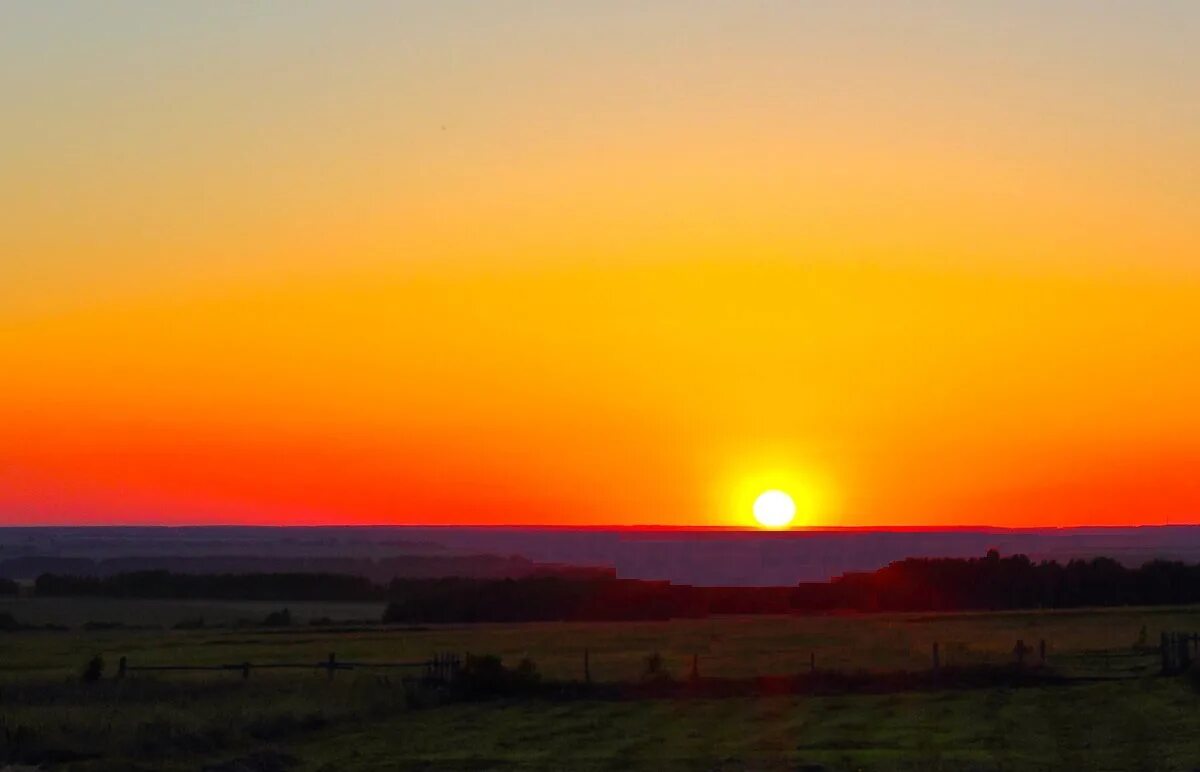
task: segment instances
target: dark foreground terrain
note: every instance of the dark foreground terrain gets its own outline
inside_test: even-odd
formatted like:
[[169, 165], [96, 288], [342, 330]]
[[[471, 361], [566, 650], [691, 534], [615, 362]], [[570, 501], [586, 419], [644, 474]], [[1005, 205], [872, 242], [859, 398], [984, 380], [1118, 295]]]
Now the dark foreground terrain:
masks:
[[[204, 629], [170, 629], [195, 622], [197, 607], [165, 601], [35, 598], [5, 601], [9, 614], [59, 627], [0, 634], [0, 738], [6, 763], [72, 770], [293, 770], [496, 769], [543, 770], [950, 769], [955, 770], [1192, 769], [1200, 765], [1200, 697], [1189, 674], [1162, 676], [1154, 647], [1161, 631], [1200, 630], [1200, 609], [1163, 607], [1043, 612], [726, 617], [658, 622], [386, 626], [349, 621], [381, 608], [362, 604], [293, 604], [284, 627], [235, 626], [234, 622], [272, 614], [271, 605], [208, 601]], [[897, 689], [773, 693], [771, 687], [717, 696], [685, 688], [695, 666], [702, 679], [737, 679], [828, 672], [870, 679], [870, 674], [928, 673], [935, 641], [943, 673], [958, 668], [1012, 668], [1015, 641], [1048, 645], [1045, 666], [1031, 652], [1028, 667], [1055, 679], [973, 684], [923, 682]], [[495, 655], [514, 673], [525, 660], [542, 687], [512, 693], [457, 695], [447, 687], [407, 683], [404, 670], [269, 670], [141, 671], [134, 668], [168, 664], [319, 663], [335, 652], [338, 662], [413, 663], [446, 651]], [[103, 658], [95, 681], [81, 678], [94, 656]], [[121, 656], [131, 668], [124, 679], [115, 677]], [[573, 685], [568, 689], [544, 688], [554, 682]], [[593, 691], [579, 685], [588, 674]]]

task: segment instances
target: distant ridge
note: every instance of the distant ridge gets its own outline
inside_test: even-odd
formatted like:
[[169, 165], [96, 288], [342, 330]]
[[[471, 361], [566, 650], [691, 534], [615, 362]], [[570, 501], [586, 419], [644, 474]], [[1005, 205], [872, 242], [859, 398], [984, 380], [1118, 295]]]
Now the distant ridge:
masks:
[[447, 571], [463, 575], [498, 578], [533, 571], [569, 571], [574, 567], [614, 572], [620, 578], [662, 580], [699, 586], [787, 586], [803, 581], [822, 581], [847, 572], [872, 571], [895, 561], [913, 557], [976, 557], [993, 548], [1005, 555], [1026, 553], [1032, 560], [1111, 557], [1132, 568], [1155, 558], [1200, 563], [1200, 526], [1097, 526], [1066, 528], [829, 528], [775, 532], [721, 528], [454, 526], [148, 526], [0, 527], [0, 574], [26, 579], [40, 565], [19, 560], [91, 560], [100, 572], [164, 567], [182, 571], [230, 570], [235, 571], [320, 570], [355, 573], [384, 580], [397, 561], [415, 576], [431, 576]]

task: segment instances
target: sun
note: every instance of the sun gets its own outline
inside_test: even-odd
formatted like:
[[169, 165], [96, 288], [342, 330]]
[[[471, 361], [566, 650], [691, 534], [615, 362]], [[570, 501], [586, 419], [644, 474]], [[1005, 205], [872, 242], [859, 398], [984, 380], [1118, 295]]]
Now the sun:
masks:
[[742, 452], [728, 462], [728, 471], [714, 476], [713, 497], [715, 513], [712, 520], [742, 528], [782, 529], [819, 527], [834, 520], [839, 503], [835, 496], [835, 489], [827, 472], [794, 455], [780, 452], [765, 453]]
[[768, 490], [758, 495], [753, 505], [753, 514], [758, 523], [767, 528], [783, 528], [789, 525], [795, 517], [796, 511], [796, 506], [791, 496], [780, 490]]

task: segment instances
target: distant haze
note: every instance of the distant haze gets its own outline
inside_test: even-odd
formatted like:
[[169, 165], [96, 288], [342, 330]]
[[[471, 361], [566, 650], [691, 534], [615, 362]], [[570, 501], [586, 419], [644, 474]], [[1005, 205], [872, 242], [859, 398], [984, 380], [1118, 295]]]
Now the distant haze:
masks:
[[979, 529], [894, 531], [869, 530], [774, 533], [716, 530], [356, 527], [296, 528], [206, 527], [198, 528], [0, 528], [0, 575], [29, 580], [42, 572], [77, 573], [94, 571], [105, 573], [151, 568], [193, 572], [317, 571], [364, 574], [382, 582], [393, 576], [519, 576], [571, 566], [611, 569], [622, 578], [663, 580], [694, 585], [733, 586], [791, 585], [799, 581], [820, 581], [848, 571], [869, 570], [906, 557], [975, 557], [994, 547], [1004, 554], [1025, 553], [1035, 560], [1112, 557], [1133, 566], [1158, 557], [1200, 563], [1200, 527], [1165, 527], [1028, 530]]

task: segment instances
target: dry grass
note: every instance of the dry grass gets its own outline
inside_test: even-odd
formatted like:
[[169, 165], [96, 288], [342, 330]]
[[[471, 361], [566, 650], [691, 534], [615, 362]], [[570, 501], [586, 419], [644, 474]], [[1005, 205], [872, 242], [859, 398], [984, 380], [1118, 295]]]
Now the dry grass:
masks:
[[[1095, 768], [1130, 769], [1189, 769], [1200, 761], [1200, 704], [1186, 679], [1144, 679], [1072, 687], [827, 697], [618, 702], [506, 702], [414, 708], [395, 679], [364, 671], [338, 674], [331, 682], [318, 672], [260, 672], [243, 682], [238, 673], [171, 674], [83, 685], [77, 677], [93, 654], [104, 655], [110, 677], [121, 654], [135, 664], [321, 661], [333, 650], [341, 660], [419, 660], [438, 650], [497, 654], [510, 664], [529, 656], [550, 679], [579, 679], [584, 647], [590, 650], [594, 680], [637, 679], [650, 652], [660, 651], [669, 672], [685, 675], [696, 652], [703, 675], [736, 677], [803, 672], [815, 652], [818, 667], [842, 670], [925, 670], [936, 639], [945, 665], [1008, 661], [1014, 641], [1049, 641], [1051, 664], [1068, 670], [1099, 667], [1079, 654], [1089, 649], [1128, 649], [1142, 633], [1153, 643], [1161, 630], [1200, 630], [1200, 608], [982, 614], [721, 618], [653, 623], [580, 623], [464, 626], [331, 632], [302, 625], [289, 629], [121, 630], [11, 633], [0, 635], [0, 713], [6, 757], [12, 761], [49, 760], [74, 769], [126, 769], [138, 758], [146, 769], [196, 769], [201, 760], [218, 760], [283, 747], [307, 769], [483, 768], [558, 769], [566, 759], [574, 769], [794, 769], [807, 762], [831, 768], [994, 769]], [[76, 618], [136, 623], [139, 601], [90, 601]], [[279, 604], [226, 604], [240, 617], [261, 616]], [[361, 609], [322, 603], [320, 615], [349, 619]], [[1137, 675], [1120, 661], [1110, 664], [1113, 674]], [[173, 612], [183, 619], [196, 613], [190, 604]]]

